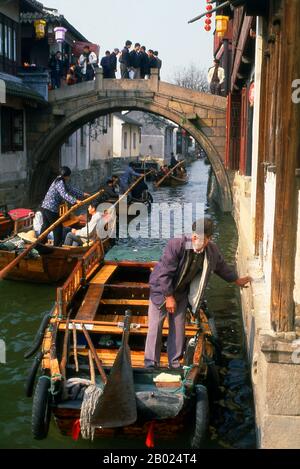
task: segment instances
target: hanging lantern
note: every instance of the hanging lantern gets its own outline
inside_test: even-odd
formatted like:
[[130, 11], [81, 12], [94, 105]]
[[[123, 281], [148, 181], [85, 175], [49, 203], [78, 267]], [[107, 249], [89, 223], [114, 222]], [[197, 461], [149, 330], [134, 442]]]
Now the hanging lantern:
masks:
[[63, 27], [58, 27], [54, 28], [56, 42], [59, 43], [61, 43], [65, 41], [65, 35], [67, 31], [67, 29]]
[[45, 36], [45, 31], [46, 21], [41, 19], [39, 20], [34, 21], [34, 25], [36, 37], [38, 39], [43, 39]]
[[218, 15], [220, 16], [216, 16], [216, 32], [218, 37], [222, 37], [224, 36], [226, 32], [228, 27], [229, 18], [228, 16], [224, 16]]
[[210, 25], [211, 24], [211, 20], [212, 19], [208, 18], [206, 19], [205, 20], [205, 24]]
[[211, 30], [211, 26], [206, 24], [204, 28], [206, 31], [210, 31]]

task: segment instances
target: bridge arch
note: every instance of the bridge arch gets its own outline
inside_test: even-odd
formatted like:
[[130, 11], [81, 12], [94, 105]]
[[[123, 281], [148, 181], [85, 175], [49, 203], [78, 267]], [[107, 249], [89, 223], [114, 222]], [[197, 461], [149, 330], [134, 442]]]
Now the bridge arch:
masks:
[[52, 156], [66, 139], [70, 135], [83, 125], [102, 115], [125, 110], [137, 110], [159, 115], [174, 122], [179, 125], [191, 135], [202, 147], [205, 151], [211, 164], [219, 186], [220, 202], [220, 206], [223, 211], [231, 211], [232, 205], [232, 199], [229, 181], [220, 155], [214, 144], [214, 137], [208, 135], [202, 130], [198, 120], [190, 118], [180, 109], [176, 109], [154, 99], [123, 94], [119, 95], [106, 96], [88, 104], [84, 99], [75, 102], [71, 113], [63, 111], [61, 116], [55, 116], [50, 125], [46, 136], [40, 139], [34, 150], [34, 165], [31, 177], [31, 199], [33, 200], [37, 189], [37, 185], [41, 185], [41, 179], [43, 172], [43, 167], [47, 166]]

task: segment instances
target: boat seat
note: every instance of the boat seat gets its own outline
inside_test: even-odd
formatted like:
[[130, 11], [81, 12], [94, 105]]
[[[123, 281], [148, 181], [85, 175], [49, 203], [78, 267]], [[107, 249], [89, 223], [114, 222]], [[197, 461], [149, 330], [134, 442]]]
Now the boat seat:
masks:
[[142, 306], [148, 306], [149, 304], [149, 300], [141, 299], [102, 299], [100, 302], [101, 304], [106, 305], [123, 305]]
[[113, 273], [117, 270], [118, 266], [116, 265], [104, 265], [100, 270], [92, 279], [90, 282], [90, 284], [99, 284], [103, 285], [112, 277]]

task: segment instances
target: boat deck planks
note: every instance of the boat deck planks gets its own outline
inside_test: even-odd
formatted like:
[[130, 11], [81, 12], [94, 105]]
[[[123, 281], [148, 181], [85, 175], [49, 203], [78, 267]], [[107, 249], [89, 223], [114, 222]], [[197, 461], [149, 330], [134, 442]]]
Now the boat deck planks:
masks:
[[89, 320], [93, 321], [97, 313], [98, 308], [100, 304], [102, 296], [104, 289], [104, 284], [91, 284], [88, 288], [88, 290], [82, 303], [76, 315], [76, 319], [81, 320]]

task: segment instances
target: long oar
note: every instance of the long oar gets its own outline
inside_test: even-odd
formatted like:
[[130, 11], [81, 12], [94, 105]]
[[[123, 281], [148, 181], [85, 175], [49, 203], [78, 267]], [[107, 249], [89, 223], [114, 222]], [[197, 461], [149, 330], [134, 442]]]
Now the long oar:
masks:
[[71, 207], [68, 211], [57, 220], [40, 235], [36, 240], [36, 241], [29, 246], [21, 253], [10, 263], [4, 268], [0, 272], [0, 279], [3, 279], [14, 267], [18, 265], [21, 260], [34, 248], [43, 240], [47, 237], [50, 232], [58, 226], [66, 219], [68, 218], [70, 214], [86, 204], [89, 203], [101, 195], [104, 191], [103, 188], [102, 190], [80, 202]]
[[121, 201], [122, 199], [126, 197], [139, 182], [148, 175], [152, 173], [153, 171], [153, 169], [152, 169], [145, 174], [144, 174], [135, 181], [124, 194], [122, 194], [112, 207], [109, 209], [111, 210], [115, 208]]
[[182, 161], [178, 163], [164, 176], [155, 184], [156, 188], [160, 186], [163, 181], [171, 174], [173, 173], [175, 169], [184, 163], [184, 161]]
[[93, 427], [114, 428], [126, 426], [134, 423], [137, 419], [137, 410], [134, 383], [133, 372], [131, 364], [130, 351], [128, 344], [129, 332], [130, 332], [131, 312], [126, 310], [125, 314], [122, 344], [119, 350], [100, 399], [99, 404], [96, 408], [91, 419], [91, 423]]

